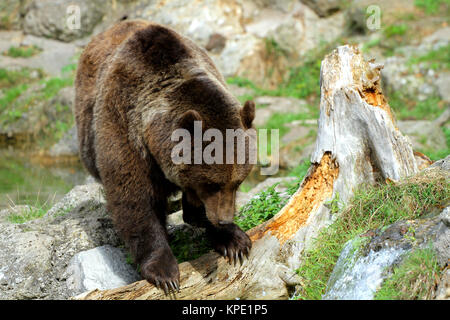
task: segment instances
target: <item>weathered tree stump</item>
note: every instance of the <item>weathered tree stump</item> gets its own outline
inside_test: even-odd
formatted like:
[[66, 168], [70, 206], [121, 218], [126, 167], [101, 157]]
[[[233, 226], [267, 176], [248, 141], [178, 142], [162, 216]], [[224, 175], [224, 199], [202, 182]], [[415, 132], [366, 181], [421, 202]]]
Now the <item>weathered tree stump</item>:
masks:
[[378, 181], [397, 180], [417, 172], [417, 168], [411, 144], [397, 129], [395, 119], [381, 90], [380, 81], [380, 65], [365, 61], [356, 47], [340, 46], [322, 61], [320, 85], [321, 89], [320, 114], [317, 141], [311, 159], [312, 164], [300, 187], [287, 204], [275, 217], [247, 232], [254, 243], [250, 256], [242, 265], [231, 265], [216, 253], [209, 253], [193, 261], [181, 263], [179, 267], [181, 275], [181, 291], [174, 296], [166, 297], [163, 292], [144, 280], [112, 290], [96, 290], [80, 295], [77, 299], [164, 299], [168, 298], [187, 299], [284, 299], [289, 297], [289, 289], [298, 284], [298, 279], [294, 271], [300, 265], [302, 253], [320, 229], [330, 223], [332, 219], [328, 205], [329, 201], [338, 196], [340, 203], [345, 203], [352, 197], [354, 189], [361, 184], [372, 184]]

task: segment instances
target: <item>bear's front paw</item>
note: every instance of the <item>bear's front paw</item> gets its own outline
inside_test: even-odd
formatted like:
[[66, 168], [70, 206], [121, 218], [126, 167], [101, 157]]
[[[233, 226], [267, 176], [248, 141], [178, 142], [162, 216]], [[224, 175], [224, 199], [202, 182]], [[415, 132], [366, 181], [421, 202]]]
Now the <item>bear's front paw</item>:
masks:
[[230, 224], [220, 228], [215, 228], [211, 235], [211, 239], [215, 250], [226, 258], [228, 258], [229, 262], [235, 265], [239, 258], [242, 265], [245, 256], [248, 258], [249, 253], [252, 246], [252, 242], [246, 233], [240, 229], [236, 224]]
[[164, 290], [166, 296], [171, 291], [179, 291], [179, 281], [180, 275], [177, 262], [170, 248], [166, 249], [163, 249], [152, 252], [150, 256], [146, 259], [145, 259], [141, 265], [141, 276], [160, 289]]

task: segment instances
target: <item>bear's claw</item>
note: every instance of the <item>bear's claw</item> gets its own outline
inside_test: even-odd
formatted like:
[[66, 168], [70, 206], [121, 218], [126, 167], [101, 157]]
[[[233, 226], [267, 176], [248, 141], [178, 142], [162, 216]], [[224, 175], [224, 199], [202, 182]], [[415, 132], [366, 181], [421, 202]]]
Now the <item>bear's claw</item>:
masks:
[[141, 271], [142, 277], [159, 289], [163, 290], [166, 295], [172, 292], [173, 293], [180, 290], [179, 281], [179, 273], [177, 261], [170, 250], [161, 250], [160, 252], [156, 252], [152, 253], [151, 257], [144, 261], [141, 267]]
[[245, 232], [235, 225], [230, 225], [225, 228], [216, 229], [213, 235], [212, 239], [217, 252], [221, 254], [224, 258], [228, 260], [230, 264], [236, 265], [236, 262], [240, 262], [242, 266], [244, 261], [244, 257], [248, 258], [251, 245], [251, 241]]

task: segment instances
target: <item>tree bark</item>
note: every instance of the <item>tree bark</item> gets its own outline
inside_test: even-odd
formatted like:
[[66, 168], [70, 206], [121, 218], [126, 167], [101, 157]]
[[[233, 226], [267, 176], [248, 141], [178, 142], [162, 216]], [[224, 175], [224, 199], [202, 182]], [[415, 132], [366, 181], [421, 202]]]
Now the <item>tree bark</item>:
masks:
[[294, 286], [300, 284], [295, 271], [301, 263], [302, 253], [320, 229], [332, 222], [329, 206], [331, 200], [338, 197], [340, 205], [344, 205], [352, 196], [355, 188], [362, 184], [372, 184], [378, 181], [399, 180], [418, 171], [410, 141], [399, 132], [392, 112], [381, 90], [380, 81], [380, 65], [365, 61], [357, 48], [352, 46], [340, 46], [322, 60], [320, 84], [321, 88], [320, 115], [318, 122], [318, 135], [311, 159], [311, 166], [297, 191], [274, 218], [248, 231], [254, 246], [249, 257], [242, 265], [231, 265], [216, 253], [209, 253], [193, 261], [181, 263], [179, 267], [181, 275], [181, 291], [174, 296], [168, 296], [144, 280], [112, 290], [95, 290], [79, 295], [77, 299], [238, 299], [285, 299], [289, 297]]

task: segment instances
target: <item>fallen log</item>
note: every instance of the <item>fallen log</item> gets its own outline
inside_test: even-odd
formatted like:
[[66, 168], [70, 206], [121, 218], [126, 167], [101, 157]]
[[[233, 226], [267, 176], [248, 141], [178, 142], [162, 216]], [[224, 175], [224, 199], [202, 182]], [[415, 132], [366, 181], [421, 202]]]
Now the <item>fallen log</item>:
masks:
[[311, 159], [311, 166], [297, 191], [274, 218], [248, 231], [254, 246], [249, 257], [242, 265], [231, 265], [223, 258], [212, 252], [192, 261], [181, 263], [179, 267], [181, 276], [181, 291], [174, 296], [165, 296], [163, 292], [144, 280], [122, 287], [110, 290], [94, 290], [80, 295], [75, 299], [165, 299], [169, 298], [184, 299], [285, 299], [290, 296], [292, 287], [300, 284], [294, 270], [300, 265], [302, 253], [320, 229], [332, 221], [329, 204], [332, 199], [339, 198], [339, 204], [344, 204], [352, 197], [354, 189], [361, 184], [370, 184], [388, 180], [397, 181], [418, 171], [410, 141], [398, 131], [392, 111], [381, 91], [380, 80], [381, 65], [365, 61], [357, 48], [352, 46], [341, 46], [325, 57], [322, 63], [320, 83], [321, 89], [320, 114], [318, 122], [318, 135]]

